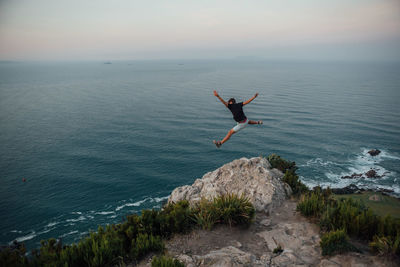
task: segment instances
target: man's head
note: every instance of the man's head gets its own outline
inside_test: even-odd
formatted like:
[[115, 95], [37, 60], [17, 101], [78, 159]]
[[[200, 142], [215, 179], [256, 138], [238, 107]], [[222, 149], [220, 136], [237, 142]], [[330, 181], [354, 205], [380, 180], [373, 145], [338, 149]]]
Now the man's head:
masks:
[[235, 104], [236, 102], [237, 101], [233, 98], [231, 98], [228, 100], [228, 104]]

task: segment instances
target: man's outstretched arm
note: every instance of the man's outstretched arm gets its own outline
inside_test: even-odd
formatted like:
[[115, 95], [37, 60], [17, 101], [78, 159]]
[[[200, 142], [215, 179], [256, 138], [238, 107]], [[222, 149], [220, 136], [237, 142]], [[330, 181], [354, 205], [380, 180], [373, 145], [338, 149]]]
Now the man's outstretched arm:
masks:
[[215, 89], [214, 91], [214, 95], [227, 107], [228, 107], [228, 103], [225, 102], [219, 95]]
[[255, 99], [258, 95], [258, 93], [256, 93], [253, 97], [248, 100], [243, 102], [243, 105], [247, 105], [248, 104]]

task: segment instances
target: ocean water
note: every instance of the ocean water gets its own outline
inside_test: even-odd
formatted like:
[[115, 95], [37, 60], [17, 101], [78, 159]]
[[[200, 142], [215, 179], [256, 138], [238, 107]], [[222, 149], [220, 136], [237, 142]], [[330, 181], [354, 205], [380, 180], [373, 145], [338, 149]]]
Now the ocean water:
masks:
[[[240, 157], [252, 157], [276, 153], [297, 163], [302, 181], [311, 186], [318, 185], [336, 187], [353, 183], [366, 187], [393, 189], [400, 197], [400, 63], [277, 62], [229, 60], [231, 61], [124, 61], [107, 64], [100, 62], [72, 63], [1, 63], [0, 69], [0, 244], [7, 244], [15, 240], [24, 241], [28, 248], [38, 247], [41, 239], [52, 237], [62, 238], [65, 243], [76, 242], [99, 225], [121, 222], [127, 214], [136, 213], [145, 208], [159, 208], [174, 188], [181, 185], [192, 184], [194, 180], [224, 164]], [[249, 119], [265, 121], [263, 126], [248, 126], [218, 150], [212, 143], [212, 139], [222, 139], [235, 124], [229, 111], [212, 94], [216, 88], [223, 98], [235, 97], [240, 102], [259, 92], [259, 97], [243, 109]], [[343, 180], [341, 176], [366, 171], [372, 168], [385, 175], [382, 179], [357, 179]], [[374, 147], [383, 151], [380, 155], [373, 158], [366, 153]]]

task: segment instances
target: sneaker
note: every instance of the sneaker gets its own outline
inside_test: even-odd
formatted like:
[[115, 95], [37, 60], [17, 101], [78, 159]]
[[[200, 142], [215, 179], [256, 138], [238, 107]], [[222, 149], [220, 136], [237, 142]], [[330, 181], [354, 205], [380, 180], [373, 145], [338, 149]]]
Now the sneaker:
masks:
[[220, 148], [222, 144], [220, 141], [213, 140], [213, 143], [217, 146], [215, 147]]

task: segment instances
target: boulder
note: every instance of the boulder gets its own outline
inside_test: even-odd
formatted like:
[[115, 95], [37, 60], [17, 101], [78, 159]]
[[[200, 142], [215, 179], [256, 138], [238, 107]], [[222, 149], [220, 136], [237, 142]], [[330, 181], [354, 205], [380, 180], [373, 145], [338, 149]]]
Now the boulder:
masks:
[[353, 173], [352, 175], [348, 175], [340, 177], [343, 179], [353, 179], [362, 177], [363, 174], [362, 173], [356, 174], [358, 173]]
[[372, 156], [376, 156], [380, 154], [381, 152], [381, 151], [377, 149], [373, 149], [367, 152]]
[[197, 179], [192, 185], [187, 185], [176, 188], [169, 197], [168, 202], [175, 202], [186, 199], [192, 204], [196, 203], [203, 198], [210, 199], [214, 198], [220, 195], [232, 193], [248, 197], [255, 207], [256, 211], [262, 211], [269, 212], [272, 208], [280, 206], [283, 201], [292, 193], [290, 186], [282, 181], [283, 173], [277, 169], [272, 169], [266, 158], [259, 157], [249, 159], [245, 158], [238, 159], [226, 164], [219, 168], [211, 172], [206, 173], [201, 179]]
[[273, 255], [271, 260], [272, 266], [294, 266], [299, 265], [314, 266], [319, 262], [321, 253], [319, 245], [320, 239], [318, 232], [318, 227], [315, 226], [308, 222], [291, 222], [287, 223], [283, 222], [274, 226], [273, 229], [260, 232], [256, 234], [263, 238], [269, 251], [272, 251], [279, 246], [283, 249], [282, 253]]
[[371, 178], [381, 178], [381, 176], [377, 174], [378, 173], [374, 170], [373, 169], [369, 170], [369, 171], [365, 173], [366, 177]]
[[362, 193], [359, 191], [363, 191], [365, 190], [358, 188], [355, 184], [351, 184], [347, 186], [342, 188], [333, 188], [331, 189], [334, 194], [345, 194]]
[[363, 174], [364, 173], [354, 173], [351, 175], [341, 176], [341, 179], [348, 179], [365, 178], [381, 178], [385, 175], [381, 175], [383, 176], [377, 174], [376, 170], [372, 169], [370, 169], [370, 170]]

